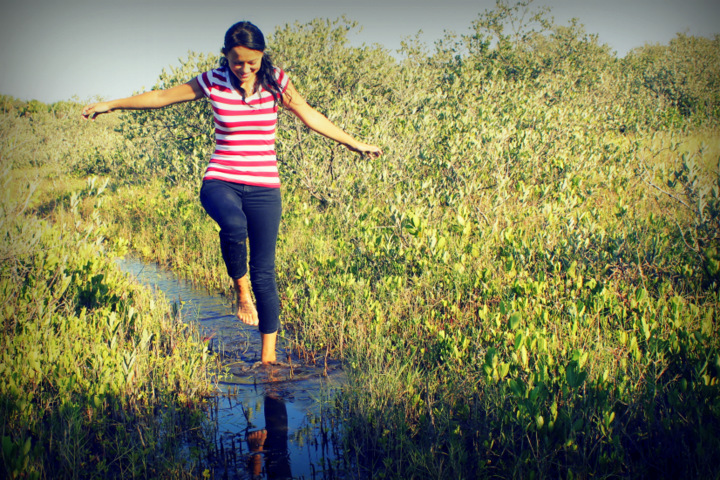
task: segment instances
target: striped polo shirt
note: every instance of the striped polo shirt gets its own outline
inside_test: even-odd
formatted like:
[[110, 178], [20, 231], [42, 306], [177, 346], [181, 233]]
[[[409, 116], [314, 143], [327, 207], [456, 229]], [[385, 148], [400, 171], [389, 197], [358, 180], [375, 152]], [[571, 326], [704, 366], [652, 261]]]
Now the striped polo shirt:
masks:
[[[275, 142], [278, 106], [270, 92], [260, 87], [258, 91], [244, 99], [232, 84], [229, 77], [232, 73], [226, 68], [222, 67], [200, 74], [197, 79], [205, 94], [209, 98], [214, 115], [216, 146], [204, 175], [203, 180], [218, 179], [236, 183], [276, 188], [280, 187], [275, 148]], [[284, 95], [289, 82], [287, 75], [280, 68], [275, 68], [276, 78]]]

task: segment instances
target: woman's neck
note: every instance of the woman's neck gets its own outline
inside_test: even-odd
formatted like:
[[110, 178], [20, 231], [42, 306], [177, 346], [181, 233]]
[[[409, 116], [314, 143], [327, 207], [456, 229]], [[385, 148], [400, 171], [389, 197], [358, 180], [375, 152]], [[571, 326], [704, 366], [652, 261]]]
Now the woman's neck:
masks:
[[254, 79], [252, 82], [248, 82], [244, 84], [241, 84], [240, 87], [244, 92], [246, 96], [251, 96], [255, 93], [256, 89], [256, 82]]

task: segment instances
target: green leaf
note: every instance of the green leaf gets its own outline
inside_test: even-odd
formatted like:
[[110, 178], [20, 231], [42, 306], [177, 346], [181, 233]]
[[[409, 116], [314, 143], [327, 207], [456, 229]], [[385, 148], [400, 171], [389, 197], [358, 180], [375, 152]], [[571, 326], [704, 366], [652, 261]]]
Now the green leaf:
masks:
[[509, 317], [509, 321], [508, 321], [510, 329], [514, 330], [515, 329], [517, 328], [519, 324], [521, 319], [521, 315], [520, 312], [515, 312]]
[[576, 388], [582, 385], [587, 377], [587, 372], [580, 370], [575, 362], [571, 362], [568, 366], [566, 370], [566, 380], [568, 385], [572, 388]]

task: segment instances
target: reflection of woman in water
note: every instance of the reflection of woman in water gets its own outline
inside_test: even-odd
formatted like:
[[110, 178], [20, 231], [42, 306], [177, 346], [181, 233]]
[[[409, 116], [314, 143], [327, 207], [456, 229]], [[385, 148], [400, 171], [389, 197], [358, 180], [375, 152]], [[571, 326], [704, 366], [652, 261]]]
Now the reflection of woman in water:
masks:
[[[273, 65], [265, 50], [264, 36], [256, 26], [248, 22], [238, 22], [227, 31], [219, 67], [204, 73], [184, 84], [165, 90], [156, 90], [131, 97], [87, 105], [81, 113], [86, 119], [121, 109], [153, 109], [207, 97], [212, 105], [215, 123], [216, 147], [205, 173], [200, 194], [202, 205], [220, 227], [220, 245], [223, 258], [235, 290], [238, 304], [237, 318], [246, 324], [257, 325], [262, 335], [261, 362], [276, 363], [275, 343], [279, 322], [279, 302], [275, 274], [275, 251], [281, 213], [280, 185], [275, 154], [275, 134], [278, 106], [282, 106], [294, 114], [308, 127], [358, 153], [375, 157], [381, 154], [379, 147], [358, 141], [339, 128], [307, 103], [294, 87], [287, 74]], [[252, 283], [252, 293], [247, 273], [248, 267], [246, 241], [249, 241], [249, 276]]]
[[288, 421], [287, 412], [284, 402], [273, 393], [266, 393], [264, 399], [265, 429], [260, 430], [249, 433], [247, 439], [251, 455], [249, 462], [249, 467], [253, 478], [262, 478], [262, 455], [265, 459], [265, 470], [269, 479], [287, 479], [292, 478], [288, 446]]

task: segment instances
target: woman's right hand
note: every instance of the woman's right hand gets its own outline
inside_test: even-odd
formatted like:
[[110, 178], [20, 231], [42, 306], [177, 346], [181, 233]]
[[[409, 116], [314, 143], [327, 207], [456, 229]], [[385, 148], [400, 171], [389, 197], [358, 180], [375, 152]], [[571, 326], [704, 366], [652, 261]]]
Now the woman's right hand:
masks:
[[82, 110], [82, 114], [83, 118], [88, 119], [94, 120], [99, 115], [104, 113], [108, 113], [112, 111], [108, 102], [99, 102], [88, 105]]
[[198, 78], [194, 78], [188, 82], [165, 90], [154, 90], [139, 94], [126, 98], [112, 100], [108, 102], [99, 102], [87, 105], [82, 111], [82, 116], [87, 119], [94, 119], [99, 115], [118, 110], [138, 110], [155, 109], [178, 103], [196, 100], [203, 98], [204, 92], [197, 79]]

